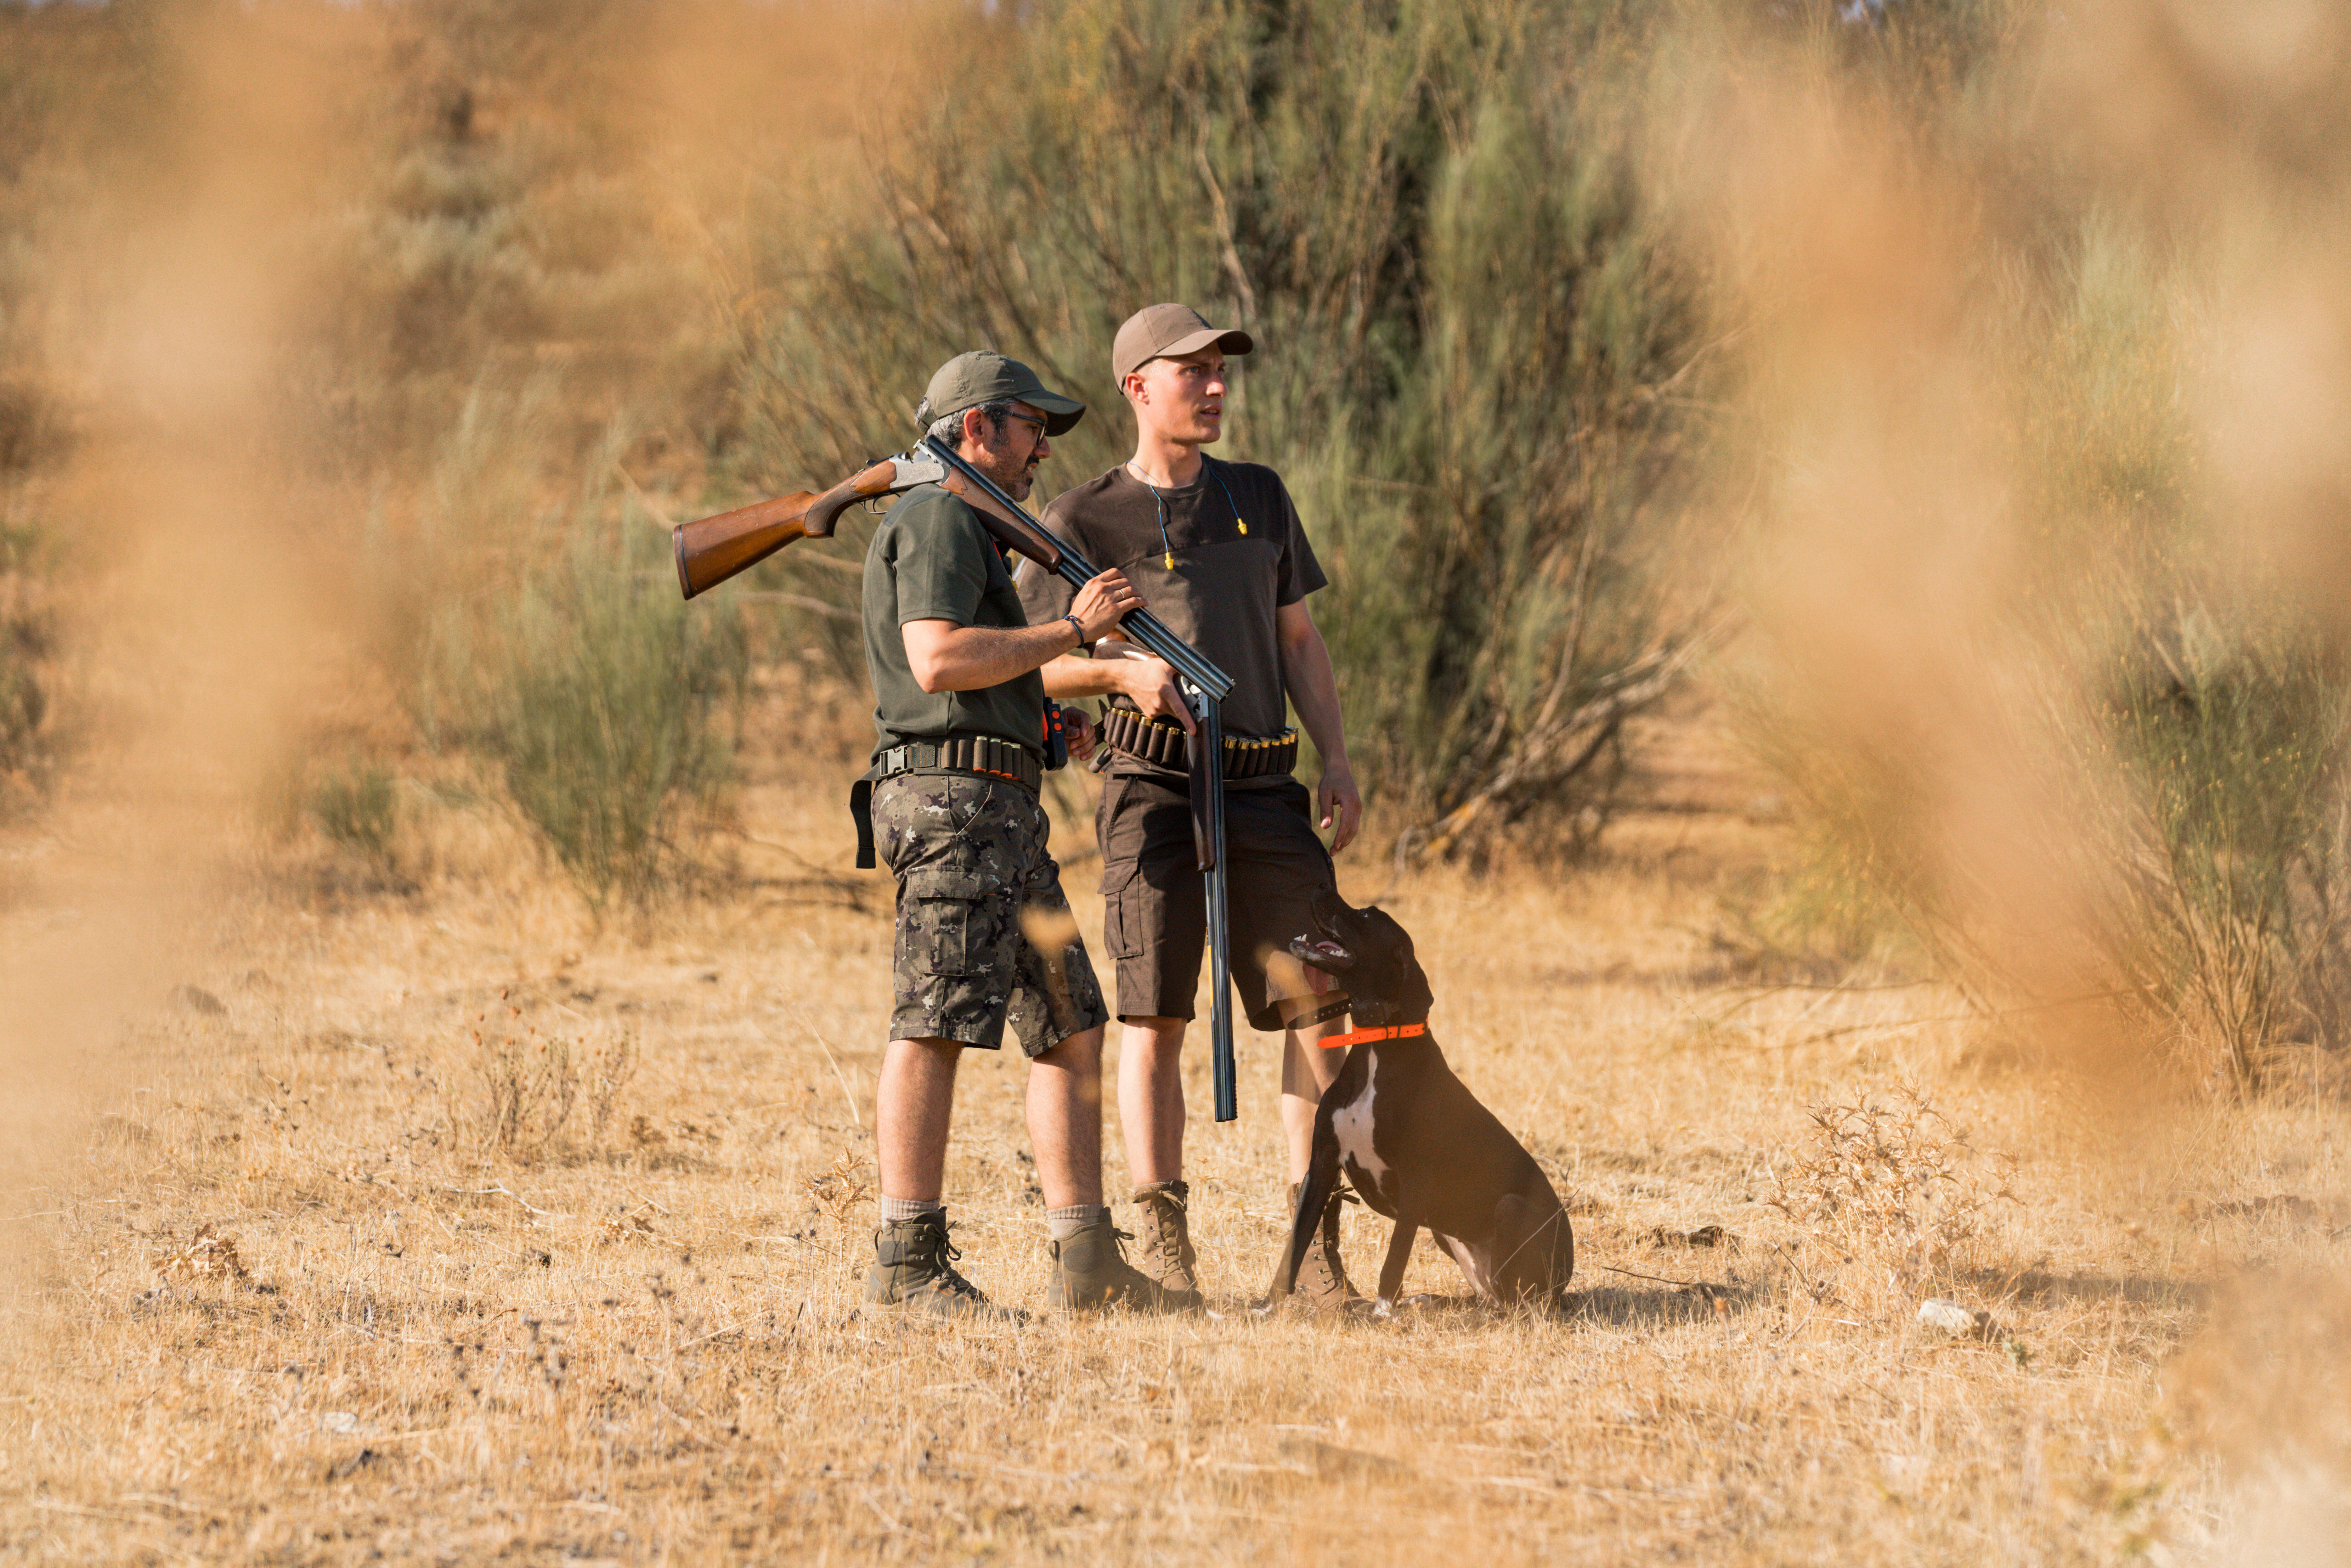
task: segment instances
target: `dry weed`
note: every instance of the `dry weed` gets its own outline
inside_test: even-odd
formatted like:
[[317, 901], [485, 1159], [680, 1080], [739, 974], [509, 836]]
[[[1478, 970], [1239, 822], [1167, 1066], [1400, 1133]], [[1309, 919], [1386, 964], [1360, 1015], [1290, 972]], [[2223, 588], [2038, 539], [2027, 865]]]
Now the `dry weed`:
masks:
[[650, 1218], [651, 1205], [641, 1205], [636, 1208], [608, 1215], [599, 1225], [596, 1239], [596, 1245], [607, 1246], [641, 1238], [651, 1238], [656, 1233]]
[[[505, 1018], [494, 1027], [491, 1009], [477, 1013], [468, 1032], [473, 1044], [473, 1073], [483, 1088], [486, 1103], [476, 1111], [453, 1106], [451, 1122], [472, 1128], [478, 1154], [530, 1162], [558, 1150], [583, 1097], [586, 1103], [589, 1148], [601, 1149], [615, 1115], [617, 1102], [635, 1075], [639, 1060], [633, 1037], [623, 1034], [590, 1048], [585, 1037], [542, 1033], [502, 991], [497, 1004]], [[636, 1142], [646, 1145], [645, 1119], [636, 1117]]]
[[492, 1026], [488, 1009], [477, 1014], [471, 1034], [475, 1051], [474, 1071], [486, 1093], [487, 1103], [476, 1121], [481, 1154], [528, 1159], [545, 1150], [560, 1134], [578, 1100], [581, 1075], [572, 1054], [572, 1042], [560, 1037], [542, 1036], [535, 1027], [520, 1024], [522, 1010], [507, 1003], [504, 991], [499, 999], [507, 1017], [502, 1026]]
[[157, 1265], [157, 1272], [167, 1281], [183, 1280], [207, 1281], [228, 1279], [245, 1280], [250, 1277], [233, 1237], [220, 1233], [214, 1225], [208, 1222], [199, 1227], [187, 1241], [163, 1257]]
[[862, 1178], [868, 1164], [854, 1147], [843, 1149], [827, 1170], [808, 1179], [804, 1185], [814, 1207], [832, 1222], [824, 1251], [836, 1268], [854, 1260], [853, 1245], [863, 1238], [868, 1228], [866, 1206], [874, 1195], [873, 1188]]
[[590, 1051], [583, 1072], [589, 1105], [590, 1142], [592, 1148], [602, 1149], [616, 1111], [618, 1099], [634, 1079], [641, 1061], [634, 1037], [624, 1035], [602, 1043]]
[[2016, 1164], [2012, 1155], [1983, 1153], [1915, 1083], [1903, 1082], [1883, 1100], [1867, 1092], [1807, 1108], [1811, 1145], [1773, 1167], [1771, 1202], [1833, 1258], [1842, 1291], [1856, 1298], [1853, 1305], [1881, 1304], [1880, 1291], [1908, 1300], [1934, 1281], [1949, 1278], [1987, 1228], [1995, 1204], [2016, 1201], [2009, 1183]]

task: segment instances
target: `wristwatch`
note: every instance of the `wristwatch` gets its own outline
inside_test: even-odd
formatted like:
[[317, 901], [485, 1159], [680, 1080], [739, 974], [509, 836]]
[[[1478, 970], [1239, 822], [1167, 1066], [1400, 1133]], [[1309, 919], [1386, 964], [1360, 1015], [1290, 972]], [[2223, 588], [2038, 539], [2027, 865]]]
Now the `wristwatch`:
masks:
[[1082, 622], [1073, 614], [1066, 614], [1061, 618], [1071, 626], [1077, 636], [1077, 648], [1084, 648], [1090, 641], [1085, 632]]

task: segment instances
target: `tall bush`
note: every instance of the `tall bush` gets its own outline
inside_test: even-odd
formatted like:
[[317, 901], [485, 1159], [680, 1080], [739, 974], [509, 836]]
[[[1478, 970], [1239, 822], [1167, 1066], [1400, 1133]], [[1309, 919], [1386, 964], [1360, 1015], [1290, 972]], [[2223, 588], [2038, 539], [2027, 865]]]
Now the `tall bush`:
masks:
[[[1772, 631], [1750, 694], [1765, 753], [1790, 783], [1807, 831], [1866, 893], [1849, 905], [1889, 919], [1984, 1011], [2088, 1022], [2099, 1051], [2127, 1041], [2134, 1074], [2164, 1055], [2208, 1085], [2257, 1088], [2294, 1046], [2343, 1050], [2351, 989], [2351, 727], [2343, 613], [2300, 511], [2339, 474], [2340, 445], [2264, 447], [2231, 405], [2291, 387], [2289, 423], [2341, 401], [2341, 378], [2283, 379], [2299, 342], [2268, 340], [2257, 377], [2231, 380], [2258, 301], [2335, 299], [2322, 288], [2291, 292], [2303, 225], [2341, 212], [2351, 161], [2220, 121], [2195, 149], [2197, 180], [2133, 163], [2051, 83], [2096, 70], [2153, 16], [2125, 6], [2095, 24], [2023, 7], [1955, 0], [1901, 7], [1902, 25], [1846, 36], [1784, 73], [1808, 98], [1776, 112], [1841, 155], [1788, 175], [1788, 205], [1759, 204], [1723, 255], [1753, 269], [1759, 350], [1725, 433], [1751, 434], [1763, 529], [1782, 541], [1761, 602]], [[1772, 218], [1823, 218], [1828, 235], [1753, 237]], [[2340, 68], [2304, 85], [2337, 110], [2351, 95]]]
[[1477, 0], [1473, 3], [1065, 0], [969, 21], [964, 89], [940, 96], [874, 158], [879, 188], [829, 226], [778, 222], [768, 233], [747, 329], [747, 427], [758, 487], [804, 485], [912, 436], [912, 405], [930, 368], [953, 352], [987, 344], [1017, 355], [1092, 403], [1091, 417], [1059, 446], [1049, 484], [1076, 484], [1126, 455], [1133, 430], [1106, 364], [1114, 328], [1134, 308], [1182, 298], [1259, 338], [1229, 398], [1228, 457], [1270, 462], [1285, 474], [1334, 580], [1315, 608], [1334, 653], [1363, 783], [1406, 816], [1428, 821], [1473, 805], [1482, 826], [1563, 798], [1627, 708], [1658, 690], [1670, 626], [1646, 559], [1675, 516], [1689, 398], [1708, 374], [1694, 294], [1639, 193], [1625, 95], [1641, 68], [1647, 9], [1603, 0]]
[[686, 848], [681, 829], [694, 811], [716, 806], [728, 788], [747, 654], [737, 617], [681, 601], [656, 529], [632, 507], [593, 495], [561, 555], [502, 583], [495, 594], [457, 600], [434, 619], [418, 690], [432, 737], [485, 763], [601, 918], [617, 904], [643, 903], [680, 867]]
[[2127, 787], [2127, 808], [2114, 826], [2121, 887], [2100, 925], [2111, 958], [2137, 1003], [2188, 1046], [2212, 1045], [2234, 1082], [2256, 1087], [2264, 1075], [2266, 1048], [2287, 1040], [2340, 1049], [2346, 1044], [2345, 1008], [2351, 1000], [2351, 695], [2340, 661], [2306, 628], [2270, 625], [2247, 613], [2237, 636], [2223, 641], [2203, 616], [2193, 616], [2155, 668], [2128, 672], [2105, 727]]
[[640, 902], [655, 888], [677, 853], [674, 828], [686, 809], [712, 801], [730, 780], [733, 737], [728, 722], [745, 673], [745, 651], [735, 621], [724, 615], [688, 614], [665, 570], [630, 572], [629, 552], [601, 547], [596, 532], [583, 530], [583, 542], [563, 564], [531, 578], [503, 620], [494, 711], [496, 752], [508, 791], [599, 913], [617, 899]]

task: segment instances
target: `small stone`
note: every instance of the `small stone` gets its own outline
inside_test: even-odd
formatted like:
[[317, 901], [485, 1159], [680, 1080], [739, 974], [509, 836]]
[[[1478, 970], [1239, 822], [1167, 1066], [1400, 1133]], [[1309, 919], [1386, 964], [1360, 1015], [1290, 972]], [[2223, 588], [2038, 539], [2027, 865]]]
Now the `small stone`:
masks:
[[1942, 1298], [1929, 1298], [1921, 1302], [1917, 1319], [1922, 1328], [1949, 1336], [1968, 1336], [1987, 1339], [1996, 1337], [1997, 1329], [1989, 1312]]
[[323, 1414], [320, 1418], [320, 1425], [326, 1431], [339, 1435], [351, 1435], [359, 1429], [359, 1420], [352, 1412], [330, 1411]]

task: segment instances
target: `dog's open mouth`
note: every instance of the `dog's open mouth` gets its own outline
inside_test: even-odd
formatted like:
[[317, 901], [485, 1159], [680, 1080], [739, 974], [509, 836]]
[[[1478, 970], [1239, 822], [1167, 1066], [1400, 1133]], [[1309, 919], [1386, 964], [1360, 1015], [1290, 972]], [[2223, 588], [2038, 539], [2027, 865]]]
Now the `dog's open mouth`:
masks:
[[1301, 936], [1292, 939], [1289, 946], [1290, 953], [1304, 965], [1306, 981], [1316, 995], [1327, 994], [1336, 988], [1335, 977], [1353, 967], [1353, 956], [1343, 945], [1327, 937]]

